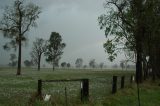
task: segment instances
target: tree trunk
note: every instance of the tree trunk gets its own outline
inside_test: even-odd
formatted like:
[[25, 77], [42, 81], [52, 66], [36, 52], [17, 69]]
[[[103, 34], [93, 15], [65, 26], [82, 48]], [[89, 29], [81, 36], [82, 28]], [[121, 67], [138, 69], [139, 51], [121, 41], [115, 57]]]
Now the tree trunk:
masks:
[[38, 71], [40, 71], [40, 67], [41, 55], [39, 55], [38, 60]]
[[19, 47], [18, 60], [18, 66], [17, 71], [17, 75], [21, 75], [21, 42], [22, 38], [21, 40], [22, 36], [22, 32], [21, 34], [22, 28], [21, 30], [22, 24], [22, 14], [20, 10], [20, 5], [18, 6], [19, 16], [19, 20], [18, 25], [19, 35], [18, 39]]
[[19, 45], [18, 58], [18, 64], [17, 71], [17, 75], [21, 75], [21, 35], [19, 35]]
[[53, 65], [53, 72], [55, 70], [54, 63]]
[[142, 73], [142, 57], [141, 53], [137, 52], [137, 56], [136, 69], [136, 82], [138, 83], [142, 83], [142, 76], [143, 78]]

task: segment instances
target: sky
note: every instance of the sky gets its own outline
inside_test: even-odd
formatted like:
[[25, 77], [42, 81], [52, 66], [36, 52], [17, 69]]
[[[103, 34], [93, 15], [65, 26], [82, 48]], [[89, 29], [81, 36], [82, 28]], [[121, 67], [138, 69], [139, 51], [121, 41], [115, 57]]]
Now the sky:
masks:
[[[103, 62], [107, 65], [116, 64], [114, 63], [119, 64], [119, 60], [120, 61], [125, 58], [122, 54], [118, 56], [116, 60], [112, 63], [107, 60], [108, 56], [105, 52], [103, 46], [103, 44], [106, 40], [103, 30], [100, 30], [98, 23], [98, 18], [101, 14], [105, 13], [105, 8], [104, 10], [103, 4], [106, 0], [27, 0], [41, 7], [42, 14], [41, 12], [39, 19], [36, 21], [38, 25], [39, 26], [35, 28], [31, 28], [31, 29], [28, 33], [28, 39], [27, 44], [23, 46], [22, 51], [22, 62], [27, 59], [30, 60], [30, 53], [32, 46], [33, 41], [38, 37], [39, 38], [49, 39], [51, 32], [57, 32], [62, 36], [64, 44], [65, 42], [66, 44], [66, 48], [64, 49], [64, 53], [61, 58], [60, 63], [64, 61], [67, 62], [71, 63], [71, 65], [74, 65], [77, 58], [82, 58], [85, 64], [89, 65], [88, 64], [91, 59], [95, 59], [97, 63]], [[2, 47], [6, 39], [4, 39], [2, 33], [0, 33], [0, 40], [1, 38], [0, 47], [0, 63], [1, 65], [8, 64], [9, 62], [9, 55], [10, 53], [14, 53], [14, 50], [8, 51], [4, 51]], [[9, 5], [14, 1], [12, 0], [0, 0], [0, 19], [1, 19], [3, 11], [5, 5]], [[42, 63], [40, 64], [47, 64], [45, 61], [45, 57], [42, 58]]]

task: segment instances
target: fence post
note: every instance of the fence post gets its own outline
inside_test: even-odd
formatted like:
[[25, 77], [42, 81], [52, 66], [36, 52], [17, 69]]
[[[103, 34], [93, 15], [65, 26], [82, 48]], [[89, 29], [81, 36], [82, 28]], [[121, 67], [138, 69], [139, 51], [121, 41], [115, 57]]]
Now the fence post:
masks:
[[68, 101], [67, 98], [68, 100], [67, 95], [67, 88], [65, 86], [65, 102], [66, 106], [68, 106]]
[[125, 88], [124, 87], [125, 80], [125, 76], [122, 76], [121, 79], [121, 89]]
[[134, 80], [134, 75], [131, 75], [130, 83], [132, 84]]
[[89, 100], [89, 80], [87, 79], [82, 79], [81, 86], [81, 101], [84, 101], [82, 102], [87, 101]]
[[116, 93], [117, 89], [117, 76], [113, 76], [112, 89], [112, 94]]
[[38, 80], [38, 96], [41, 97], [42, 95], [42, 90], [41, 92], [42, 88], [42, 80], [40, 80], [42, 79]]

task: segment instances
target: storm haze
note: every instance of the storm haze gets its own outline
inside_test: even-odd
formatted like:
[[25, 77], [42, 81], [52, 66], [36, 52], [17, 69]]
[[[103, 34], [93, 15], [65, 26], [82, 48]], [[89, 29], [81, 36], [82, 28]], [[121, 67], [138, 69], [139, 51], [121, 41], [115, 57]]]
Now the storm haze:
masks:
[[[41, 7], [41, 9], [42, 13], [41, 13], [39, 18], [37, 21], [38, 27], [36, 28], [31, 28], [31, 30], [27, 33], [28, 39], [28, 40], [22, 49], [22, 62], [26, 59], [30, 59], [30, 53], [32, 45], [32, 43], [37, 37], [46, 39], [47, 40], [49, 39], [51, 32], [57, 32], [61, 34], [59, 35], [62, 35], [63, 40], [66, 44], [66, 48], [64, 49], [64, 53], [60, 62], [60, 63], [64, 61], [67, 62], [71, 63], [71, 65], [74, 65], [76, 59], [81, 57], [84, 61], [84, 63], [88, 65], [89, 60], [94, 59], [96, 59], [97, 64], [98, 63], [103, 62], [108, 65], [115, 64], [115, 63], [119, 64], [119, 61], [124, 58], [120, 54], [117, 59], [112, 63], [111, 63], [107, 60], [108, 56], [104, 51], [103, 44], [104, 43], [106, 39], [104, 33], [104, 31], [100, 30], [97, 19], [101, 14], [105, 13], [105, 11], [103, 7], [103, 4], [105, 0], [27, 0], [27, 2], [30, 1], [37, 5]], [[1, 56], [0, 54], [1, 61], [0, 59], [0, 64], [4, 65], [9, 63], [9, 54], [14, 52], [14, 50], [9, 51], [4, 51], [2, 46], [3, 46], [6, 40], [3, 36], [1, 32], [0, 35], [0, 40], [1, 38], [0, 46]], [[2, 16], [3, 10], [6, 4], [7, 5], [11, 5], [12, 2], [13, 4], [13, 0], [0, 0], [0, 19]], [[45, 57], [44, 56], [41, 64], [47, 64], [45, 61]]]

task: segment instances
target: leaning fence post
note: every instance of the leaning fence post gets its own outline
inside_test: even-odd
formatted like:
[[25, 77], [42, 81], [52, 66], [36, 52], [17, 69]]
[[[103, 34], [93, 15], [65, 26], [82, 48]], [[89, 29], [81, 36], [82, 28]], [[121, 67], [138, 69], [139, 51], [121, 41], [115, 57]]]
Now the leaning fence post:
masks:
[[82, 102], [87, 101], [89, 100], [89, 80], [87, 79], [82, 79], [81, 86], [81, 101], [84, 101]]
[[112, 89], [112, 94], [116, 93], [117, 89], [117, 76], [113, 76]]
[[125, 80], [125, 76], [122, 76], [121, 79], [121, 89], [125, 88], [124, 87]]
[[42, 95], [42, 91], [41, 93], [42, 87], [42, 80], [40, 80], [42, 79], [38, 80], [38, 89], [37, 93], [38, 91], [38, 96], [41, 97]]

